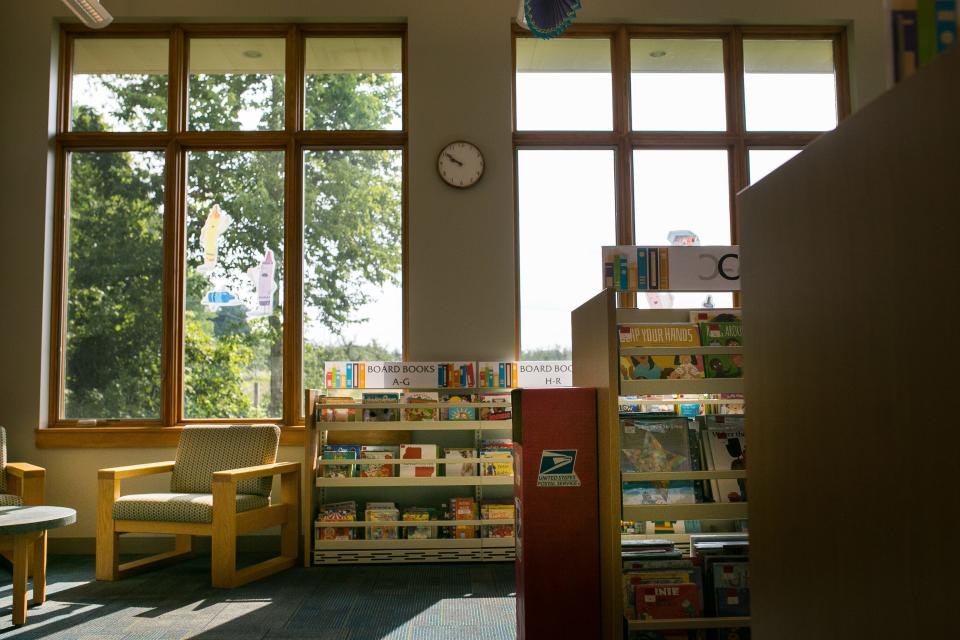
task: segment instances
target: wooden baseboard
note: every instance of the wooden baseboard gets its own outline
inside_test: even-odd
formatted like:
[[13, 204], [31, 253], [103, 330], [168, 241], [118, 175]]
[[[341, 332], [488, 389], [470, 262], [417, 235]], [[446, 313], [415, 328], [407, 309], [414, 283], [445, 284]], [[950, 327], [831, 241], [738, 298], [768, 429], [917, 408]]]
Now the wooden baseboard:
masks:
[[[128, 534], [119, 537], [120, 554], [156, 554], [171, 550], [172, 536], [135, 536]], [[57, 538], [49, 537], [48, 542], [48, 555], [94, 555], [96, 546], [94, 537], [81, 537]], [[276, 534], [268, 535], [251, 535], [238, 537], [237, 542], [238, 553], [279, 553], [280, 539]], [[210, 538], [202, 537], [195, 537], [193, 547], [194, 552], [210, 553]]]

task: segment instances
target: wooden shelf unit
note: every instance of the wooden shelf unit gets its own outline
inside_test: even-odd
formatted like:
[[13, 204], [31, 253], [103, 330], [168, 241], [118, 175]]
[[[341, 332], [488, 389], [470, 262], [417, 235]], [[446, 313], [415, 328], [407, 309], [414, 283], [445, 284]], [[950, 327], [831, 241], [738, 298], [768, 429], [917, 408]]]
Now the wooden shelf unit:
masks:
[[[689, 535], [683, 534], [649, 536], [643, 535], [621, 536], [620, 521], [626, 519], [641, 521], [662, 520], [738, 520], [747, 518], [748, 503], [718, 503], [622, 506], [622, 482], [653, 480], [704, 480], [746, 478], [746, 471], [708, 471], [621, 473], [619, 412], [620, 396], [743, 393], [743, 379], [643, 380], [624, 381], [620, 380], [618, 323], [689, 323], [689, 309], [617, 309], [614, 289], [606, 289], [573, 311], [572, 318], [574, 386], [596, 387], [598, 394], [598, 469], [602, 470], [599, 479], [601, 590], [601, 638], [619, 638], [624, 621], [623, 612], [621, 538], [644, 538], [671, 539], [684, 553], [689, 553]], [[749, 626], [749, 617], [670, 620], [629, 621], [629, 629], [690, 629]], [[678, 348], [626, 348], [623, 354], [727, 354], [742, 353], [742, 347], [712, 347]], [[649, 404], [727, 404], [732, 401], [691, 399], [673, 400], [650, 399]]]
[[[397, 495], [394, 491], [434, 487], [457, 487], [470, 488], [479, 508], [483, 487], [513, 486], [514, 476], [355, 477], [345, 478], [324, 477], [319, 473], [323, 466], [378, 465], [432, 464], [439, 465], [489, 462], [489, 458], [394, 460], [319, 460], [329, 432], [368, 434], [375, 432], [475, 432], [474, 448], [478, 448], [481, 437], [511, 437], [513, 420], [424, 421], [332, 422], [316, 422], [314, 408], [323, 395], [319, 390], [305, 390], [305, 417], [303, 506], [304, 539], [304, 565], [415, 562], [463, 562], [512, 561], [515, 556], [515, 538], [359, 540], [321, 540], [318, 535], [319, 527], [366, 528], [372, 526], [422, 527], [487, 526], [514, 524], [513, 519], [468, 520], [319, 522], [316, 513], [327, 489], [383, 487], [384, 494], [379, 500], [388, 500]], [[490, 408], [510, 405], [474, 402], [405, 404], [404, 403], [333, 403], [330, 408], [362, 410], [376, 408], [403, 409]], [[415, 389], [442, 393], [509, 394], [510, 388], [471, 388]], [[361, 390], [330, 389], [331, 394]], [[512, 457], [495, 459], [499, 463], [512, 461]], [[362, 502], [358, 499], [358, 510], [362, 509]], [[410, 389], [387, 391], [413, 391]]]

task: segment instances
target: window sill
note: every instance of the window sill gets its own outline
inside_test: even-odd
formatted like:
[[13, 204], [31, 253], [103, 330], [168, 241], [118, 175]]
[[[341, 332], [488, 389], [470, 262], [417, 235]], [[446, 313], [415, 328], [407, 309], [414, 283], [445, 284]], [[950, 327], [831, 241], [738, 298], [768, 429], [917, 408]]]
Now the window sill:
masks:
[[[163, 427], [117, 427], [61, 427], [41, 428], [35, 429], [35, 442], [38, 448], [176, 448], [183, 426]], [[304, 428], [301, 424], [291, 426], [282, 426], [280, 444], [293, 446], [302, 445], [304, 441]]]

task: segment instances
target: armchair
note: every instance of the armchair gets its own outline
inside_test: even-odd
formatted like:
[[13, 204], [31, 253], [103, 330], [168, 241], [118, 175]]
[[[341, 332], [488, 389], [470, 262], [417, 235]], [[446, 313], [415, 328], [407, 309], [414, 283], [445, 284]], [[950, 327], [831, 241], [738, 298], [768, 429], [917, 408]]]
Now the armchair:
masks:
[[44, 491], [45, 469], [28, 463], [20, 462], [7, 462], [6, 432], [4, 428], [0, 426], [0, 506], [41, 505], [44, 499]]
[[[214, 587], [232, 588], [291, 567], [298, 558], [300, 463], [275, 462], [280, 432], [278, 427], [270, 425], [219, 427], [184, 427], [174, 461], [101, 469], [98, 474], [96, 576], [97, 580], [116, 580], [131, 572], [182, 558], [192, 553], [192, 536], [211, 536], [212, 582]], [[278, 556], [240, 570], [236, 569], [236, 536], [277, 525], [281, 527], [281, 552]], [[174, 550], [123, 564], [119, 563], [118, 540], [122, 533], [149, 533], [172, 534], [176, 537]], [[172, 473], [169, 493], [119, 495], [122, 479], [168, 472]], [[280, 504], [269, 504], [273, 475], [280, 475]]]

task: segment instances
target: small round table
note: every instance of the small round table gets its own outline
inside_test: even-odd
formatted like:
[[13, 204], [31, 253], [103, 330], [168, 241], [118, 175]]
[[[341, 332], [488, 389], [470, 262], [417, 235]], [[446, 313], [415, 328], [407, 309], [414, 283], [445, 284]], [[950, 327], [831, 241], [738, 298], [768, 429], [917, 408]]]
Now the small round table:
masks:
[[68, 508], [53, 506], [21, 506], [17, 507], [0, 507], [0, 536], [13, 536], [13, 606], [12, 621], [14, 625], [23, 625], [26, 620], [26, 588], [29, 558], [31, 547], [33, 552], [33, 603], [42, 604], [45, 600], [47, 530], [70, 525], [76, 521], [76, 510]]

